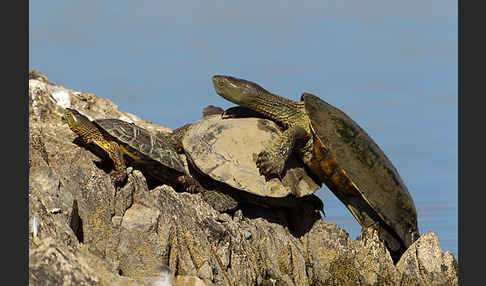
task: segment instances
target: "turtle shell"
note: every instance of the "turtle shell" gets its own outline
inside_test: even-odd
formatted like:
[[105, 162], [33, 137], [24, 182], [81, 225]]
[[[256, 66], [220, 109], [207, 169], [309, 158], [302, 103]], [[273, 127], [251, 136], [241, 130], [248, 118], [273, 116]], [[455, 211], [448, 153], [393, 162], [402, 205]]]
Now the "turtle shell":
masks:
[[294, 156], [290, 157], [281, 178], [273, 178], [267, 181], [259, 172], [255, 162], [258, 153], [268, 147], [268, 142], [277, 139], [281, 134], [280, 128], [272, 121], [259, 118], [239, 118], [221, 119], [221, 115], [211, 115], [203, 118], [193, 124], [183, 138], [183, 144], [186, 155], [199, 171], [217, 181], [225, 183], [236, 189], [262, 197], [273, 198], [280, 198], [292, 195], [299, 198], [312, 194], [321, 187], [306, 173], [303, 165]]
[[159, 135], [155, 135], [148, 131], [134, 124], [117, 119], [101, 119], [93, 121], [102, 129], [117, 140], [124, 152], [128, 154], [131, 158], [140, 163], [156, 161], [167, 167], [183, 173], [185, 172], [183, 163], [177, 153], [172, 147], [169, 136]]
[[418, 237], [417, 214], [413, 200], [406, 186], [394, 166], [384, 153], [368, 134], [354, 121], [343, 112], [324, 101], [315, 95], [304, 93], [301, 98], [305, 105], [305, 109], [310, 119], [313, 133], [320, 138], [316, 144], [324, 144], [336, 159], [339, 165], [353, 182], [364, 199], [377, 213], [385, 223], [395, 231], [407, 247]]

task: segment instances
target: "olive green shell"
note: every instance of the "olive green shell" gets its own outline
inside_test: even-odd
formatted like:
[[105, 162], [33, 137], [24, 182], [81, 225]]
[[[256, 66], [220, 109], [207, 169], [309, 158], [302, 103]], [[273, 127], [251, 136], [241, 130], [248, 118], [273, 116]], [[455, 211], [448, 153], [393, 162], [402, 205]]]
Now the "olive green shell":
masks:
[[94, 121], [97, 125], [110, 135], [116, 139], [125, 150], [134, 156], [140, 158], [139, 163], [149, 162], [155, 160], [165, 166], [183, 173], [185, 172], [184, 166], [176, 151], [172, 147], [171, 140], [168, 136], [160, 135], [155, 135], [135, 124], [116, 119], [102, 119]]
[[413, 200], [407, 188], [389, 159], [368, 134], [354, 121], [343, 112], [311, 94], [304, 93], [301, 98], [305, 105], [306, 111], [310, 119], [313, 133], [320, 138], [336, 158], [340, 167], [345, 170], [348, 176], [358, 188], [363, 197], [379, 215], [388, 226], [392, 227], [402, 240], [407, 248], [419, 235], [417, 223], [417, 214]]

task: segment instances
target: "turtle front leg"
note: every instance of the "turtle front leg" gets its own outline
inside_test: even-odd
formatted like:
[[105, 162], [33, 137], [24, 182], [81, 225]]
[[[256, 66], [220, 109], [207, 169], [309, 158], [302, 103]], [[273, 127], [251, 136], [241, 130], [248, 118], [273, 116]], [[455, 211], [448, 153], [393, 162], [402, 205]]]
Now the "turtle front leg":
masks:
[[198, 193], [202, 192], [206, 190], [198, 181], [191, 176], [186, 174], [177, 177], [176, 181], [178, 181], [176, 183], [180, 189], [182, 189], [190, 193]]
[[111, 160], [113, 161], [114, 165], [114, 169], [110, 174], [110, 175], [112, 179], [115, 183], [119, 183], [123, 182], [126, 178], [127, 177], [125, 160], [124, 160], [122, 151], [117, 143], [109, 140], [108, 145], [106, 150]]
[[266, 177], [276, 176], [281, 177], [285, 164], [296, 144], [304, 146], [302, 143], [306, 142], [310, 139], [308, 134], [305, 129], [299, 126], [292, 126], [284, 131], [281, 137], [277, 141], [273, 143], [269, 151], [265, 150], [258, 154], [256, 164], [259, 169], [260, 174]]

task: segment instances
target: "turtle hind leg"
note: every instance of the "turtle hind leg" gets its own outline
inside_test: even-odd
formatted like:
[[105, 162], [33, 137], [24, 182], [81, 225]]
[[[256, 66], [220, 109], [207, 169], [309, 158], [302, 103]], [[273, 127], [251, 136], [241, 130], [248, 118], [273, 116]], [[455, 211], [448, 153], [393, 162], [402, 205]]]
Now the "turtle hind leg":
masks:
[[207, 190], [201, 193], [202, 197], [203, 200], [216, 210], [220, 212], [224, 212], [234, 210], [238, 206], [238, 202], [231, 196], [219, 191]]

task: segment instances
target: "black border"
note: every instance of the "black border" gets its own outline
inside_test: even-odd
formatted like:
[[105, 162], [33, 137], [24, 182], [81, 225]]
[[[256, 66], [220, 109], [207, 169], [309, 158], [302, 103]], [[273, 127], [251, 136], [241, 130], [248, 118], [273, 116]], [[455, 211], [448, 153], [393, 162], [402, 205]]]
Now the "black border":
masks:
[[484, 164], [486, 157], [484, 153], [486, 142], [482, 133], [486, 128], [486, 111], [483, 104], [484, 90], [480, 84], [485, 81], [484, 68], [484, 53], [486, 49], [484, 42], [484, 11], [481, 1], [458, 1], [459, 24], [458, 53], [458, 90], [459, 94], [458, 99], [459, 106], [458, 113], [459, 117], [458, 144], [459, 181], [458, 196], [459, 207], [458, 218], [458, 245], [459, 279], [460, 285], [480, 285], [484, 278], [481, 274], [485, 272], [483, 263], [478, 260], [483, 260], [485, 236], [482, 234], [485, 216], [482, 210], [486, 209], [483, 198], [485, 189], [482, 182], [486, 171]]
[[3, 73], [2, 80], [2, 136], [2, 160], [3, 170], [2, 175], [3, 186], [2, 190], [3, 200], [0, 215], [4, 223], [2, 229], [3, 259], [6, 263], [4, 284], [17, 285], [28, 285], [28, 248], [28, 165], [29, 153], [28, 144], [29, 140], [28, 131], [28, 83], [29, 37], [29, 12], [28, 8], [29, 2], [25, 1], [14, 1], [4, 6], [0, 22], [3, 31], [2, 48], [2, 69]]

